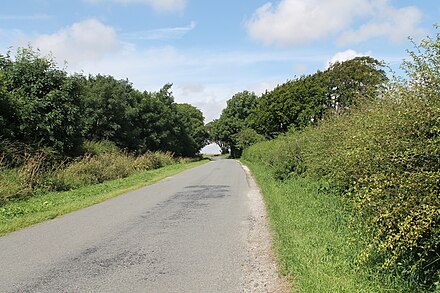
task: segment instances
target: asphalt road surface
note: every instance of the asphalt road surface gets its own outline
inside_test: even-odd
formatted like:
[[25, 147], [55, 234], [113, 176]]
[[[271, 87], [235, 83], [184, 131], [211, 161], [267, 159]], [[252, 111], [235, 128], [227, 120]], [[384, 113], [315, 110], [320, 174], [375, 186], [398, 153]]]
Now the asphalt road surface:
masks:
[[237, 161], [224, 159], [212, 162], [184, 172], [142, 189], [125, 194], [102, 203], [11, 234], [0, 238], [0, 292], [246, 292], [254, 291], [246, 287], [246, 272], [249, 268], [248, 237], [252, 225], [249, 199], [250, 185], [245, 172]]

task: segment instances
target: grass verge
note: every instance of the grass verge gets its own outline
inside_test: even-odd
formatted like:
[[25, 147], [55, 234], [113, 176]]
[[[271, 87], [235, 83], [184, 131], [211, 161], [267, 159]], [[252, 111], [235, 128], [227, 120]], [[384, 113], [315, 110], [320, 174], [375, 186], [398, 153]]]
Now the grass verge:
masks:
[[0, 207], [0, 237], [12, 232], [65, 214], [73, 211], [81, 209], [106, 200], [127, 192], [155, 183], [167, 177], [171, 176], [188, 169], [204, 164], [207, 160], [194, 162], [175, 164], [153, 170], [139, 172], [125, 178], [108, 181], [100, 184], [92, 185], [65, 192], [51, 192], [38, 195], [28, 199], [10, 203]]
[[303, 178], [288, 179], [281, 181], [274, 179], [264, 167], [247, 161], [243, 161], [251, 170], [262, 191], [266, 205], [274, 238], [274, 244], [281, 273], [293, 281], [293, 288], [300, 292], [413, 292], [414, 288], [397, 277], [380, 275], [372, 268], [356, 267], [356, 259], [361, 249], [360, 244], [355, 241], [356, 237], [355, 232], [349, 227], [350, 215], [341, 199], [328, 193], [320, 191], [322, 184], [312, 180]]

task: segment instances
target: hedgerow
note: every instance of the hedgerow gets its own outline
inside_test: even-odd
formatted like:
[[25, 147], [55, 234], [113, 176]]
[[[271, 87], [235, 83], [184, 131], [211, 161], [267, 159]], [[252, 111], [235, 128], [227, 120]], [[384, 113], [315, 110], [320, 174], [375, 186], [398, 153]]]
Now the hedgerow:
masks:
[[388, 89], [377, 99], [366, 107], [351, 110], [347, 115], [333, 115], [320, 122], [317, 127], [309, 127], [301, 131], [292, 132], [273, 141], [260, 143], [245, 150], [244, 159], [268, 166], [276, 178], [281, 179], [291, 176], [305, 176], [327, 180], [334, 191], [349, 199], [354, 218], [353, 223], [359, 231], [359, 241], [364, 243], [364, 248], [358, 259], [359, 265], [380, 265], [384, 271], [401, 274], [413, 279], [426, 288], [433, 288], [439, 284], [440, 270], [440, 255], [439, 251], [440, 235], [440, 60], [440, 39], [438, 34], [435, 40], [428, 38], [417, 45], [415, 52], [409, 52], [412, 60], [404, 62], [403, 67], [410, 77], [406, 80], [397, 80], [389, 84]]

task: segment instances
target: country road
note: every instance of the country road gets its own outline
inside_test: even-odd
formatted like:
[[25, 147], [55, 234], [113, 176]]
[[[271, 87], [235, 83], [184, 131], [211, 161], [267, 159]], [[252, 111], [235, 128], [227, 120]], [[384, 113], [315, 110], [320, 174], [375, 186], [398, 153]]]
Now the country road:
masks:
[[270, 252], [270, 243], [260, 196], [253, 181], [237, 161], [224, 159], [212, 162], [184, 172], [155, 184], [123, 195], [93, 206], [11, 234], [0, 238], [0, 292], [269, 292], [280, 291], [280, 284]]

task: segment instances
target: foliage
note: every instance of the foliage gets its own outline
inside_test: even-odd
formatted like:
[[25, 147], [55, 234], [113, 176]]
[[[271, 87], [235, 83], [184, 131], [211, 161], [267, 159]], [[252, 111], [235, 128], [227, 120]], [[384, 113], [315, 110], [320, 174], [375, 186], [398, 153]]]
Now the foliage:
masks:
[[361, 101], [365, 102], [376, 98], [381, 92], [383, 85], [387, 78], [380, 62], [370, 57], [359, 57], [343, 62], [337, 62], [324, 72], [319, 72], [292, 80], [276, 87], [273, 91], [267, 92], [257, 99], [257, 104], [249, 118], [250, 126], [259, 133], [272, 138], [293, 128], [298, 130], [310, 125], [315, 125], [325, 116], [326, 112], [335, 112], [339, 114], [347, 112], [351, 106], [361, 104]]
[[100, 151], [94, 154], [88, 154], [82, 157], [79, 157], [72, 161], [68, 161], [54, 165], [48, 162], [46, 155], [40, 152], [34, 155], [26, 154], [23, 159], [25, 163], [20, 167], [13, 169], [4, 166], [0, 168], [0, 206], [12, 201], [26, 199], [43, 192], [71, 190], [84, 186], [100, 183], [119, 178], [124, 178], [140, 171], [155, 169], [176, 163], [172, 153], [150, 152], [144, 154], [136, 157], [122, 152], [117, 149], [113, 150]]
[[219, 119], [213, 119], [215, 120], [211, 121], [205, 125], [205, 128], [208, 134], [209, 142], [215, 143], [220, 147], [221, 153], [222, 154], [229, 154], [229, 146], [227, 142], [221, 140], [222, 134], [221, 136], [222, 131]]
[[[193, 156], [205, 145], [206, 133], [203, 124], [203, 116], [200, 111], [190, 105], [178, 107], [171, 92], [171, 84], [166, 84], [158, 92], [141, 92], [135, 89], [128, 80], [118, 80], [111, 76], [99, 75], [85, 77], [77, 74], [69, 76], [66, 71], [57, 67], [55, 61], [50, 57], [42, 56], [31, 48], [19, 49], [14, 59], [9, 53], [0, 56], [0, 139], [25, 148], [29, 148], [31, 153], [44, 149], [58, 156], [58, 160], [63, 160], [65, 156], [72, 157], [78, 156], [88, 146], [83, 146], [84, 139], [91, 141], [110, 141], [120, 148], [131, 152], [142, 153], [149, 151], [170, 151], [176, 155]], [[0, 151], [3, 152], [3, 148], [0, 142]]]
[[172, 153], [168, 152], [164, 153], [158, 152], [148, 152], [144, 154], [135, 158], [134, 163], [134, 168], [137, 170], [149, 170], [156, 169], [170, 165], [176, 163], [176, 161]]
[[100, 141], [86, 140], [83, 145], [83, 150], [84, 154], [89, 155], [97, 155], [105, 153], [115, 153], [119, 152], [119, 150], [115, 143], [111, 141], [105, 140]]
[[354, 223], [359, 235], [359, 241], [365, 245], [358, 257], [359, 265], [374, 266], [380, 263], [382, 270], [392, 274], [396, 273], [415, 281], [427, 288], [433, 288], [439, 280], [440, 270], [439, 240], [440, 236], [440, 137], [440, 93], [439, 89], [440, 39], [438, 34], [436, 40], [429, 39], [422, 41], [410, 55], [413, 60], [404, 62], [404, 68], [408, 73], [409, 79], [390, 84], [379, 98], [357, 107], [352, 106], [348, 115], [331, 115], [315, 127], [308, 127], [299, 132], [292, 132], [273, 141], [257, 144], [244, 151], [244, 159], [265, 165], [277, 179], [302, 176], [328, 180], [329, 184], [324, 189], [331, 188], [349, 199], [354, 216]]
[[82, 141], [82, 121], [81, 116], [83, 107], [81, 98], [82, 90], [79, 76], [67, 76], [66, 72], [57, 68], [53, 59], [49, 57], [42, 57], [30, 48], [19, 49], [14, 61], [9, 53], [5, 56], [0, 55], [0, 126], [0, 137], [13, 141], [24, 143], [35, 149], [42, 148], [53, 148], [57, 153], [72, 155], [79, 153]]
[[335, 112], [339, 114], [347, 112], [352, 105], [360, 106], [360, 104], [364, 103], [368, 104], [368, 102], [374, 100], [384, 90], [384, 85], [388, 80], [383, 69], [384, 64], [377, 60], [367, 56], [355, 58], [344, 62], [337, 62], [331, 65], [324, 73], [327, 84], [327, 106], [334, 109]]
[[207, 144], [208, 134], [204, 125], [204, 118], [203, 114], [200, 110], [193, 106], [189, 104], [177, 104], [176, 109], [183, 128], [182, 132], [182, 136], [179, 141], [182, 148], [182, 152], [181, 152], [183, 156], [192, 156], [197, 153]]
[[329, 192], [324, 192], [323, 188], [327, 183], [323, 181], [317, 181], [310, 178], [293, 177], [282, 181], [275, 179], [265, 166], [258, 162], [252, 162], [244, 161], [254, 175], [263, 194], [274, 237], [274, 246], [278, 260], [280, 273], [293, 280], [293, 287], [299, 292], [420, 292], [420, 287], [415, 283], [395, 275], [386, 275], [375, 267], [359, 269], [356, 266], [356, 259], [362, 247], [357, 243], [351, 240], [359, 234], [357, 230], [350, 229], [351, 213], [347, 206], [346, 199]]
[[130, 83], [126, 80], [117, 80], [111, 76], [96, 75], [98, 76], [89, 76], [88, 80], [83, 80], [85, 87], [84, 101], [85, 107], [84, 119], [85, 125], [83, 132], [86, 139], [91, 140], [100, 141], [104, 140], [111, 141], [120, 147], [135, 150], [139, 144], [139, 130], [133, 124], [133, 120], [137, 113], [137, 101], [135, 91]]
[[70, 190], [78, 188], [83, 186], [101, 183], [108, 180], [127, 177], [134, 172], [133, 159], [122, 154], [114, 153], [103, 153], [95, 156], [86, 156], [78, 159], [64, 168], [62, 168], [56, 171], [51, 179], [51, 189], [59, 191]]
[[210, 126], [211, 131], [210, 135], [212, 141], [216, 142], [221, 147], [229, 149], [232, 157], [238, 157], [241, 155], [242, 149], [239, 144], [238, 137], [242, 130], [248, 127], [247, 119], [251, 111], [256, 106], [256, 95], [252, 92], [244, 91], [234, 95], [231, 99], [227, 101], [227, 106], [223, 111], [219, 119], [212, 122]]
[[278, 86], [273, 90], [262, 95], [257, 101], [257, 105], [252, 111], [250, 118], [250, 126], [259, 133], [272, 138], [281, 133], [287, 132], [291, 126], [298, 129], [310, 124], [314, 123], [321, 119], [325, 110], [326, 88], [324, 74], [318, 71], [315, 75], [303, 76], [295, 80], [287, 82]]
[[257, 133], [254, 129], [248, 128], [243, 128], [239, 133], [237, 137], [237, 144], [239, 148], [244, 149], [252, 145], [265, 140], [264, 136]]

